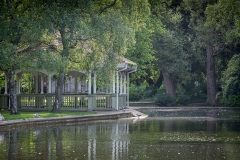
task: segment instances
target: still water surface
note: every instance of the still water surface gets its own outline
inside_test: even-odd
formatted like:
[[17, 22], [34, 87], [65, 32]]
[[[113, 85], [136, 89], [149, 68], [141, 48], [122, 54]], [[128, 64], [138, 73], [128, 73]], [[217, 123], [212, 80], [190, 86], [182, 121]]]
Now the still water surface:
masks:
[[[162, 160], [166, 159], [179, 160], [216, 160], [226, 159], [231, 160], [237, 160], [240, 156], [240, 122], [238, 114], [240, 112], [233, 111], [225, 113], [213, 110], [202, 111], [200, 116], [196, 113], [191, 113], [195, 116], [187, 116], [185, 112], [181, 111], [178, 113], [167, 110], [144, 110], [151, 116], [143, 120], [134, 120], [130, 119], [115, 121], [100, 121], [94, 122], [47, 126], [23, 127], [4, 131], [0, 131], [0, 160], [11, 159], [26, 159], [53, 160], [57, 159], [76, 160], [144, 160], [148, 159], [153, 160]], [[191, 115], [190, 113], [195, 111], [187, 111]]]

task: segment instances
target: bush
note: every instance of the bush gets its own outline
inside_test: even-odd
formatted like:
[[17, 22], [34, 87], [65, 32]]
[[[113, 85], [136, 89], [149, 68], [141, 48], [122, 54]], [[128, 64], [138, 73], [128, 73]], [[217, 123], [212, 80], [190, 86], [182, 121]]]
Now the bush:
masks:
[[232, 106], [232, 107], [236, 106], [240, 106], [240, 95], [230, 95], [226, 98], [225, 98], [221, 101], [224, 105], [228, 106]]
[[155, 103], [159, 106], [172, 106], [176, 105], [176, 100], [169, 95], [170, 94], [165, 93], [161, 93], [157, 95], [156, 98]]
[[176, 104], [181, 105], [187, 105], [191, 103], [191, 98], [189, 96], [185, 95], [181, 95], [177, 96], [176, 100]]
[[131, 85], [130, 88], [129, 97], [130, 101], [139, 101], [143, 99], [145, 90], [146, 90], [146, 87], [145, 86], [141, 86]]
[[236, 55], [229, 61], [227, 69], [224, 71], [222, 79], [222, 94], [221, 92], [222, 97], [220, 97], [223, 104], [231, 106], [240, 106], [240, 74], [239, 70], [240, 66], [240, 55]]

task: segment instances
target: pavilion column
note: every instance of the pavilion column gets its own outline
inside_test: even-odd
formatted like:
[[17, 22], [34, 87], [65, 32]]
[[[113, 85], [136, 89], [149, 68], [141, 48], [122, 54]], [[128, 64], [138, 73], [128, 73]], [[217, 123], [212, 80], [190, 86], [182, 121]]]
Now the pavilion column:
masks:
[[129, 107], [129, 89], [130, 85], [129, 84], [130, 82], [129, 77], [129, 73], [127, 73], [127, 107]]
[[115, 88], [116, 84], [115, 83], [115, 74], [113, 74], [113, 77], [112, 90], [113, 95], [115, 92]]
[[4, 94], [8, 94], [7, 89], [8, 89], [7, 82], [7, 76], [5, 72], [5, 90]]
[[124, 94], [126, 94], [127, 90], [126, 92], [127, 89], [126, 84], [126, 73], [124, 73], [124, 85], [123, 83], [124, 87], [124, 92], [123, 90]]
[[37, 95], [38, 91], [38, 75], [37, 73], [34, 77], [35, 88], [35, 92]]
[[77, 95], [78, 91], [78, 85], [77, 76], [74, 76], [75, 82], [75, 92]]
[[[71, 88], [71, 77], [68, 77], [67, 86], [67, 92], [70, 93], [71, 91], [70, 86]], [[65, 88], [65, 87], [64, 86], [64, 88]]]
[[109, 92], [109, 89], [107, 84], [106, 86], [106, 94], [110, 93]]
[[94, 83], [93, 90], [93, 94], [96, 94], [96, 82], [97, 76], [95, 72], [94, 73]]
[[50, 74], [48, 77], [48, 93], [52, 93], [52, 76]]
[[85, 91], [89, 89], [87, 88], [88, 86], [87, 87], [86, 76], [83, 81], [84, 86], [83, 91], [83, 93], [87, 92]]
[[48, 92], [47, 96], [47, 100], [46, 98], [47, 102], [47, 105], [49, 108], [52, 107], [53, 103], [52, 105], [52, 94], [51, 96], [52, 90], [52, 76], [50, 73], [48, 76], [48, 87], [47, 94]]
[[82, 92], [82, 80], [80, 78], [80, 81], [78, 85], [79, 89], [78, 87], [78, 91]]
[[122, 94], [123, 93], [122, 88], [122, 73], [120, 73], [120, 94]]
[[112, 86], [111, 82], [108, 86], [109, 90], [109, 94], [112, 94]]
[[43, 76], [41, 74], [41, 94], [45, 93], [43, 91], [44, 84], [43, 86]]
[[119, 99], [118, 95], [119, 91], [119, 73], [117, 70], [116, 75], [116, 87], [117, 85], [116, 92], [116, 109], [119, 110]]
[[91, 77], [92, 79], [91, 74], [91, 70], [88, 75], [88, 93], [90, 96], [91, 92]]
[[119, 73], [117, 71], [116, 73], [114, 72], [113, 76], [112, 79], [113, 77], [111, 88], [110, 86], [110, 90], [112, 94], [111, 96], [112, 100], [112, 105], [111, 103], [112, 107], [112, 110], [118, 110], [117, 101], [118, 93], [116, 91], [116, 79], [117, 81], [116, 76], [118, 75], [115, 75]]
[[84, 93], [85, 93], [86, 83], [86, 79], [84, 78], [85, 79], [81, 79], [81, 92]]

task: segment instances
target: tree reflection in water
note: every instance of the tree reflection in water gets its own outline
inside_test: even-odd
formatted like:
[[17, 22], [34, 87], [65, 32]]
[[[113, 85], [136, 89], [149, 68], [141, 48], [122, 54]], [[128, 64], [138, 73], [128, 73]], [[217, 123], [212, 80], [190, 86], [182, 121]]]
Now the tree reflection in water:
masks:
[[217, 119], [206, 117], [202, 118], [166, 117], [157, 117], [135, 121], [131, 120], [91, 122], [85, 124], [81, 123], [49, 126], [36, 126], [31, 128], [23, 127], [17, 129], [5, 130], [0, 130], [0, 159], [44, 159], [48, 160], [63, 159], [85, 160], [106, 159], [120, 160], [131, 159], [176, 159], [180, 160], [191, 159], [195, 159], [199, 160], [204, 159], [238, 159], [240, 156], [240, 123], [239, 119]]
[[129, 140], [128, 135], [129, 126], [129, 122], [123, 122], [119, 123], [116, 121], [108, 121], [103, 123], [81, 124], [76, 124], [61, 126], [56, 126], [46, 127], [42, 126], [30, 128], [23, 128], [18, 130], [14, 129], [10, 130], [11, 131], [0, 132], [0, 159], [59, 159], [87, 159], [91, 160], [96, 159], [126, 159], [123, 157], [127, 157]]

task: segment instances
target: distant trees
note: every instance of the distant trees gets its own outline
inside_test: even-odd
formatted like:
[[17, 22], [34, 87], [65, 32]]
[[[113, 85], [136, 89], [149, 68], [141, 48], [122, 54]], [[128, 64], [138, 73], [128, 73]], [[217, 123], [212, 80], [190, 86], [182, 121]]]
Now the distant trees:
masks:
[[239, 87], [240, 83], [239, 78], [239, 65], [240, 61], [239, 57], [240, 49], [240, 7], [240, 2], [232, 0], [231, 1], [223, 0], [219, 0], [218, 2], [207, 6], [205, 13], [207, 18], [205, 25], [214, 29], [218, 34], [218, 36], [222, 36], [222, 44], [219, 44], [218, 49], [218, 63], [221, 63], [221, 67], [223, 70], [219, 76], [220, 80], [221, 89], [218, 95], [221, 100], [225, 105], [236, 106], [240, 106], [239, 91]]
[[[152, 29], [151, 36], [152, 46], [149, 44], [155, 59], [154, 63], [154, 67], [150, 74], [150, 75], [158, 70], [159, 74], [157, 76], [163, 75], [165, 90], [172, 98], [177, 98], [182, 95], [187, 96], [191, 99], [200, 98], [202, 103], [202, 97], [206, 97], [206, 104], [213, 105], [217, 104], [218, 95], [223, 95], [223, 82], [221, 80], [224, 75], [222, 71], [226, 69], [228, 63], [233, 63], [233, 61], [229, 61], [234, 54], [239, 54], [239, 28], [240, 16], [239, 3], [236, 1], [218, 0], [220, 1], [212, 0], [201, 1], [187, 0], [174, 0], [170, 1], [160, 0], [161, 1], [150, 0], [151, 14], [151, 21], [147, 21], [149, 28], [147, 29]], [[156, 81], [157, 78], [153, 76], [147, 76]], [[150, 63], [149, 67], [153, 65]], [[145, 73], [138, 73], [142, 75]]]

